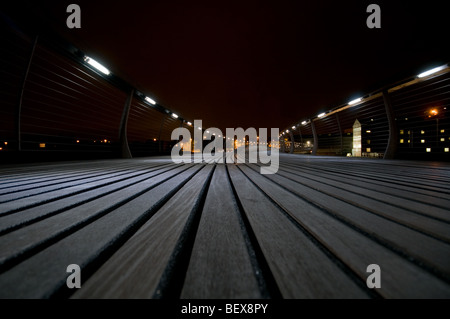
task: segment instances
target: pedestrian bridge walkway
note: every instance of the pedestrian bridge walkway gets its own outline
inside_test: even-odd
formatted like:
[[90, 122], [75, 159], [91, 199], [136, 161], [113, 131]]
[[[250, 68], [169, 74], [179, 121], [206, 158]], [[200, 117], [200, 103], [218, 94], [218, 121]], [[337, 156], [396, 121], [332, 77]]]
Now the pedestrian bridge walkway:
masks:
[[[228, 298], [450, 298], [450, 163], [311, 156], [281, 154], [278, 174], [262, 175], [258, 164], [174, 164], [169, 157], [160, 157], [12, 165], [0, 167], [0, 298]], [[81, 266], [81, 288], [69, 289], [66, 284], [71, 263]], [[373, 264], [379, 265], [381, 288], [368, 288], [366, 280], [371, 274], [366, 268]]]

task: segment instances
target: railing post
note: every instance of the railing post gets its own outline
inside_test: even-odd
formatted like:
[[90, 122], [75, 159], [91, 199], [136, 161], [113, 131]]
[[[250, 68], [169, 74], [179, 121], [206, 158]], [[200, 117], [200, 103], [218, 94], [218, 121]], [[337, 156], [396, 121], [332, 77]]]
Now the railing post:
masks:
[[386, 113], [388, 119], [389, 131], [389, 136], [387, 146], [384, 155], [383, 159], [393, 159], [396, 153], [398, 145], [398, 131], [394, 113], [392, 106], [391, 100], [389, 94], [386, 90], [383, 90], [383, 96]]
[[303, 140], [301, 130], [301, 128], [299, 124], [298, 131], [299, 129], [300, 141], [300, 150], [303, 151]]
[[19, 97], [16, 113], [15, 124], [15, 128], [16, 132], [15, 132], [17, 143], [17, 151], [21, 151], [22, 142], [21, 135], [21, 114], [23, 99], [24, 92], [26, 83], [31, 66], [34, 54], [37, 44], [38, 40], [38, 36], [36, 34], [30, 54], [26, 71], [25, 72], [23, 77], [22, 84], [20, 92]]
[[132, 158], [132, 156], [131, 152], [129, 148], [127, 137], [127, 125], [129, 114], [130, 109], [134, 93], [134, 89], [131, 89], [126, 100], [123, 110], [120, 124], [119, 133], [120, 152], [122, 158]]
[[314, 122], [312, 119], [311, 122], [310, 120], [313, 136], [313, 143], [312, 155], [316, 155], [317, 154], [318, 144], [318, 138]]
[[294, 146], [295, 142], [294, 137], [292, 130], [289, 131], [291, 141], [290, 152], [290, 154], [293, 154], [294, 152]]
[[340, 155], [343, 155], [343, 135], [340, 123], [339, 117], [337, 113], [334, 115], [336, 115], [336, 119], [339, 131], [340, 137]]

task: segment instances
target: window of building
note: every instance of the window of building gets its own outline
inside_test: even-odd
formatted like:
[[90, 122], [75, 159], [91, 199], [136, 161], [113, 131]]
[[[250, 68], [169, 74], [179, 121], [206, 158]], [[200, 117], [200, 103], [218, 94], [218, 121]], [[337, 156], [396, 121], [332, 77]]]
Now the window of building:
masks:
[[450, 150], [450, 148], [444, 148], [444, 152], [449, 152]]
[[425, 140], [423, 139], [422, 138], [421, 143], [425, 143]]
[[425, 131], [423, 130], [421, 130], [421, 134], [425, 134]]
[[400, 143], [404, 144], [402, 143], [404, 143], [404, 139], [400, 139]]
[[426, 152], [431, 152], [431, 148], [426, 148]]
[[400, 135], [403, 135], [404, 134], [404, 130], [402, 128], [400, 131]]

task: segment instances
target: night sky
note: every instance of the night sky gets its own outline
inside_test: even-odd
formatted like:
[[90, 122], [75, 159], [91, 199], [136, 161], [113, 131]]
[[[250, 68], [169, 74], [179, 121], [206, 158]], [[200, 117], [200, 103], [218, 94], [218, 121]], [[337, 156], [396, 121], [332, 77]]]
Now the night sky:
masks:
[[[202, 119], [205, 127], [215, 126], [223, 130], [227, 127], [286, 127], [346, 102], [381, 86], [447, 62], [450, 25], [449, 12], [445, 10], [446, 1], [284, 1], [213, 1], [133, 1], [101, 1], [32, 1], [36, 15], [41, 15], [46, 22], [90, 56], [99, 60], [114, 73], [124, 78], [158, 102], [189, 120]], [[67, 29], [66, 24], [66, 8], [71, 2], [81, 6], [81, 29]], [[371, 2], [381, 6], [381, 29], [369, 29], [366, 25], [367, 7]]]

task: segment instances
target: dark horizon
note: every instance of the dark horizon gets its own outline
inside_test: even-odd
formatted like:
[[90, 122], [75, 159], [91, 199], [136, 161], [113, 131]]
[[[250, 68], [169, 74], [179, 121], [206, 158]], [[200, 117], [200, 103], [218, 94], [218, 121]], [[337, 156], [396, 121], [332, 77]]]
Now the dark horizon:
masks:
[[66, 7], [74, 1], [31, 1], [23, 1], [23, 12], [32, 26], [38, 30], [43, 25], [47, 25], [85, 52], [100, 61], [115, 74], [125, 79], [164, 106], [190, 121], [202, 119], [205, 127], [217, 127], [224, 131], [226, 127], [277, 127], [283, 129], [380, 87], [446, 62], [449, 55], [445, 42], [445, 31], [450, 29], [443, 2], [428, 2], [424, 4], [376, 2], [381, 7], [381, 29], [369, 29], [366, 25], [367, 7], [372, 1], [323, 2], [312, 4], [302, 4], [297, 1], [285, 1], [274, 3], [266, 1], [229, 2], [222, 4], [200, 1], [189, 2], [141, 1], [76, 1], [81, 8], [81, 29], [69, 29], [66, 25]]

